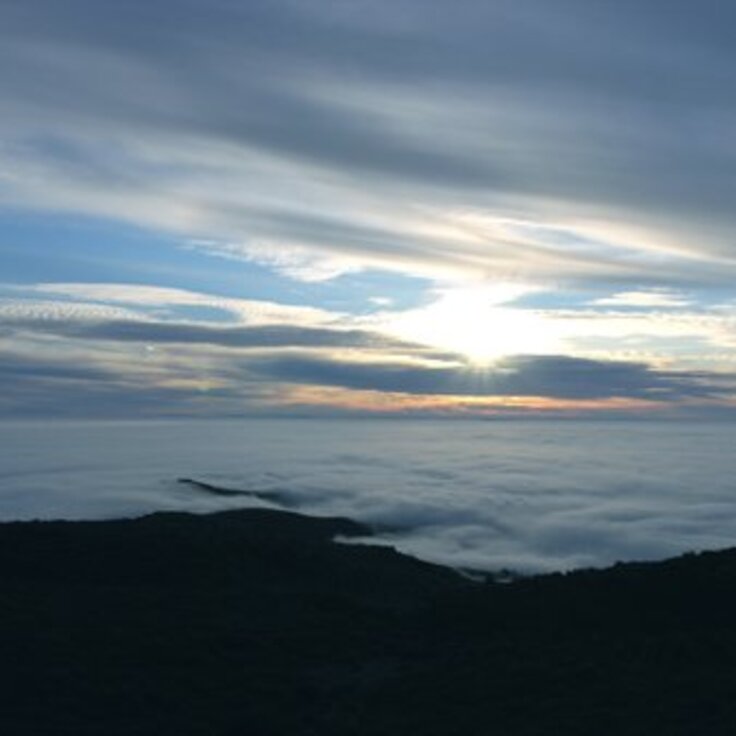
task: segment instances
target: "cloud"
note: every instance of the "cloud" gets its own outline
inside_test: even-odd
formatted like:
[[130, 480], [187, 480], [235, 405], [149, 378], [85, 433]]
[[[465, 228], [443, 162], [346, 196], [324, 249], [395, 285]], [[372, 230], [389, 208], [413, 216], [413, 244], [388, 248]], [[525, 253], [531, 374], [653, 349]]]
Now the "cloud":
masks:
[[[714, 303], [715, 286], [730, 293], [736, 271], [732, 193], [736, 180], [732, 127], [736, 106], [728, 74], [735, 52], [727, 33], [736, 12], [720, 2], [702, 8], [677, 0], [666, 8], [631, 2], [563, 0], [559, 3], [461, 0], [451, 7], [438, 0], [376, 0], [369, 11], [355, 3], [254, 0], [247, 3], [159, 0], [106, 4], [85, 0], [9, 0], [0, 6], [0, 206], [117, 219], [176, 234], [183, 247], [226, 258], [263, 264], [292, 278], [316, 283], [369, 269], [399, 271], [432, 280], [425, 302], [408, 311], [389, 307], [359, 316], [327, 309], [227, 298], [181, 289], [111, 283], [40, 284], [1, 303], [2, 336], [14, 339], [16, 353], [45, 359], [55, 348], [140, 381], [225, 389], [274, 379], [353, 390], [472, 396], [474, 391], [592, 400], [601, 397], [710, 397], [725, 383], [690, 367], [733, 368], [734, 316], [698, 305]], [[481, 296], [491, 283], [529, 290], [524, 304], [501, 305]], [[465, 371], [465, 360], [453, 352], [487, 361], [519, 353], [536, 357], [506, 359], [504, 371]], [[317, 288], [291, 284], [290, 301]], [[156, 348], [156, 359], [149, 355], [141, 375], [146, 344]], [[168, 263], [168, 283], [184, 277]], [[378, 277], [369, 294], [384, 294]]]
[[[54, 405], [60, 408], [67, 401], [69, 413], [91, 411], [95, 395], [101, 402], [100, 413], [138, 405], [125, 397], [139, 389], [148, 398], [162, 393], [161, 413], [192, 411], [228, 415], [239, 406], [241, 411], [354, 412], [479, 412], [484, 398], [510, 410], [546, 409], [616, 410], [641, 408], [641, 401], [664, 406], [681, 403], [728, 404], [735, 391], [733, 359], [711, 352], [728, 343], [734, 320], [722, 310], [700, 313], [678, 310], [675, 316], [634, 311], [604, 313], [585, 307], [578, 310], [528, 310], [513, 303], [534, 293], [522, 285], [498, 285], [495, 290], [438, 291], [437, 302], [422, 309], [355, 316], [265, 302], [223, 299], [195, 292], [113, 284], [43, 284], [10, 292], [21, 296], [0, 302], [0, 333], [8, 346], [9, 366], [20, 365], [13, 373], [14, 394], [6, 403], [17, 407], [20, 395], [30, 412], [38, 402], [48, 407], [52, 387], [60, 394]], [[506, 349], [519, 344], [513, 333], [519, 331], [528, 338], [546, 334], [550, 346], [573, 344], [586, 358], [549, 350], [544, 355]], [[229, 314], [232, 322], [195, 321], [177, 311], [180, 307], [216, 305]], [[402, 318], [419, 320], [423, 330], [397, 330]], [[84, 371], [89, 369], [89, 399], [82, 399]], [[27, 294], [58, 295], [58, 301], [22, 297]], [[481, 363], [472, 357], [482, 349], [486, 359]], [[663, 354], [678, 370], [664, 367]], [[701, 369], [710, 363], [721, 372]], [[145, 411], [154, 412], [152, 398]], [[442, 317], [448, 307], [451, 321]], [[614, 338], [619, 352], [611, 352]]]
[[502, 360], [485, 370], [473, 370], [463, 366], [444, 367], [409, 365], [405, 363], [351, 362], [342, 360], [290, 355], [255, 358], [249, 364], [249, 369], [273, 380], [341, 387], [350, 389], [428, 395], [471, 396], [528, 396], [564, 399], [582, 399], [632, 398], [656, 401], [675, 401], [688, 398], [710, 398], [734, 391], [733, 376], [728, 377], [730, 384], [716, 384], [715, 379], [724, 379], [704, 372], [677, 372], [659, 371], [640, 363], [616, 361], [599, 361], [562, 356], [518, 356]]
[[60, 321], [130, 320], [140, 318], [140, 314], [133, 310], [106, 304], [94, 304], [82, 301], [62, 301], [46, 299], [0, 299], [0, 325], [8, 326], [14, 323], [35, 323], [39, 324]]
[[37, 379], [68, 382], [73, 381], [85, 384], [109, 380], [111, 376], [110, 372], [88, 365], [78, 365], [65, 361], [52, 361], [35, 358], [25, 358], [21, 356], [5, 352], [0, 363], [0, 375], [3, 379], [5, 387], [9, 388], [10, 384], [5, 382], [17, 381], [30, 382]]
[[38, 417], [111, 418], [134, 418], [238, 416], [277, 411], [280, 399], [274, 387], [248, 376], [247, 371], [226, 360], [213, 361], [206, 353], [133, 349], [124, 343], [113, 347], [103, 344], [22, 336], [13, 341], [12, 346], [0, 348], [0, 377], [4, 386], [0, 402], [0, 416], [7, 418]]
[[656, 291], [633, 291], [621, 292], [609, 297], [599, 298], [589, 303], [596, 306], [631, 307], [647, 307], [658, 308], [685, 307], [694, 304], [691, 300], [676, 292], [664, 290]]
[[[304, 4], [255, 0], [246, 4], [161, 0], [101, 6], [91, 0], [10, 0], [0, 10], [2, 40], [0, 90], [3, 100], [0, 201], [13, 205], [113, 217], [207, 241], [212, 252], [264, 260], [298, 278], [321, 278], [367, 267], [446, 277], [596, 280], [629, 286], [733, 282], [734, 266], [732, 193], [736, 184], [730, 120], [736, 111], [728, 76], [735, 52], [722, 33], [734, 20], [734, 12], [721, 2], [706, 11], [684, 2], [669, 3], [667, 9], [628, 2], [565, 0], [562, 4], [462, 1], [451, 8], [438, 0], [372, 4], [371, 14], [322, 0]], [[467, 213], [481, 215], [487, 226], [468, 223]]]
[[[316, 308], [286, 305], [268, 301], [230, 299], [179, 289], [122, 284], [100, 284], [49, 283], [23, 287], [5, 286], [5, 291], [21, 297], [0, 299], [0, 328], [8, 334], [46, 335], [90, 342], [138, 343], [156, 345], [209, 345], [232, 349], [321, 348], [366, 350], [415, 354], [437, 359], [457, 359], [457, 355], [361, 326], [347, 315]], [[225, 323], [208, 321], [208, 314], [196, 321], [184, 318], [177, 310], [181, 307], [209, 307], [226, 313], [232, 321]], [[55, 300], [26, 297], [37, 294], [61, 297]]]
[[[35, 302], [28, 298], [28, 294], [56, 297], [55, 301], [43, 302], [60, 315], [67, 314], [71, 317], [83, 315], [90, 319], [107, 318], [131, 319], [147, 313], [146, 308], [151, 308], [160, 313], [161, 309], [183, 307], [205, 307], [222, 311], [232, 319], [252, 325], [285, 324], [303, 325], [336, 324], [345, 315], [313, 307], [283, 304], [271, 301], [228, 298], [184, 289], [124, 283], [41, 283], [21, 287], [9, 285], [0, 285], [13, 296], [21, 295], [25, 298], [0, 301], [0, 318], [27, 313], [30, 318], [36, 314]], [[57, 298], [75, 299], [74, 306]], [[128, 309], [112, 306], [116, 304], [126, 305]]]
[[[195, 494], [173, 481], [182, 474], [232, 488], [286, 491], [304, 513], [347, 516], [394, 531], [384, 541], [406, 552], [443, 563], [490, 569], [536, 571], [611, 564], [618, 560], [661, 558], [691, 550], [730, 546], [734, 536], [734, 478], [733, 425], [722, 422], [686, 426], [680, 423], [588, 422], [584, 424], [565, 422], [421, 422], [311, 421], [259, 422], [56, 422], [0, 423], [1, 469], [0, 518], [105, 518], [137, 515], [157, 510], [208, 511], [246, 506], [249, 500]], [[168, 397], [170, 410], [190, 411], [172, 391]], [[133, 405], [142, 411], [147, 397], [141, 395]]]
[[[23, 319], [4, 319], [1, 324], [7, 327], [47, 333], [76, 339], [161, 344], [216, 345], [231, 348], [281, 348], [288, 347], [311, 348], [348, 348], [427, 353], [431, 355], [433, 351], [425, 347], [366, 330], [317, 328], [286, 325], [265, 325], [234, 327], [158, 322], [138, 320], [118, 321], [42, 321]], [[449, 354], [434, 352], [438, 355], [445, 357]]]

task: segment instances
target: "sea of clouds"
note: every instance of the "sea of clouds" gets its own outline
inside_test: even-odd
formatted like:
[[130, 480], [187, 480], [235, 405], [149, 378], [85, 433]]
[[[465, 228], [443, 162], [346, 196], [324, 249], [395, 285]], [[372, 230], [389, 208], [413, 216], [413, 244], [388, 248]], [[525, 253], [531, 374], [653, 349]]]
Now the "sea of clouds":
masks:
[[376, 526], [381, 541], [421, 558], [462, 567], [529, 572], [607, 565], [619, 560], [659, 559], [690, 550], [721, 548], [736, 545], [736, 424], [724, 422], [522, 421], [260, 419], [233, 421], [97, 422], [8, 423], [0, 425], [0, 519], [94, 519], [135, 516], [158, 510], [208, 511], [268, 504], [255, 498], [213, 496], [176, 481], [186, 476], [229, 488], [280, 492], [292, 508], [311, 514], [348, 516]]

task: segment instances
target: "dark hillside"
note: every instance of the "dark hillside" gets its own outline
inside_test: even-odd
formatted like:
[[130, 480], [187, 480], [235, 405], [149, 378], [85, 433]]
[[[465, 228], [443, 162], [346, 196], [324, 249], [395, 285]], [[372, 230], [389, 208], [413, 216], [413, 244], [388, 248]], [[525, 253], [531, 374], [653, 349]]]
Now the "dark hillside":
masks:
[[620, 565], [605, 571], [545, 576], [508, 584], [471, 582], [448, 570], [420, 562], [383, 547], [332, 544], [332, 536], [368, 535], [369, 530], [347, 519], [317, 519], [286, 512], [251, 510], [200, 516], [162, 513], [132, 521], [19, 523], [0, 525], [0, 665], [2, 677], [0, 731], [4, 735], [268, 735], [527, 734], [736, 734], [736, 551], [687, 556], [662, 563]]

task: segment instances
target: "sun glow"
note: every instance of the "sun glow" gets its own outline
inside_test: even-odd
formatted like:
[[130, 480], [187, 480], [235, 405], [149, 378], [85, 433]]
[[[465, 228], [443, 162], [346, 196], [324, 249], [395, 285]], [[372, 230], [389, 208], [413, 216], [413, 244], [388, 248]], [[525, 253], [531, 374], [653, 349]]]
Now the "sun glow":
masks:
[[549, 321], [541, 314], [533, 310], [512, 307], [507, 304], [530, 290], [512, 285], [500, 285], [492, 287], [457, 288], [443, 291], [438, 299], [425, 307], [394, 315], [387, 325], [388, 330], [399, 337], [461, 354], [474, 364], [485, 365], [508, 355], [553, 353], [561, 350], [561, 341]]
[[438, 413], [459, 416], [517, 415], [522, 412], [529, 414], [556, 412], [569, 415], [577, 412], [645, 410], [649, 413], [665, 411], [666, 407], [644, 399], [628, 398], [584, 399], [560, 399], [538, 396], [478, 396], [456, 395], [427, 395], [348, 389], [337, 387], [313, 386], [291, 386], [279, 397], [284, 406], [315, 406], [353, 411], [376, 413], [403, 413], [407, 414]]

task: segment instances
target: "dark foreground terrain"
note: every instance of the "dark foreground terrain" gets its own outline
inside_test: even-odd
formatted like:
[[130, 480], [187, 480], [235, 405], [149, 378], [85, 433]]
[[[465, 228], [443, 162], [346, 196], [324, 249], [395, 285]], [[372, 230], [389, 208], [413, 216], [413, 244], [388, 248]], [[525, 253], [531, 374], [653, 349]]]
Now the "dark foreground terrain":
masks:
[[606, 571], [547, 576], [510, 583], [475, 583], [445, 569], [415, 561], [386, 548], [332, 544], [333, 535], [368, 534], [368, 530], [346, 519], [316, 519], [279, 511], [251, 510], [200, 516], [161, 513], [133, 521], [1, 524], [0, 531], [0, 733], [6, 736], [240, 735], [498, 735], [736, 734], [736, 551], [692, 555], [658, 564], [621, 565]]

